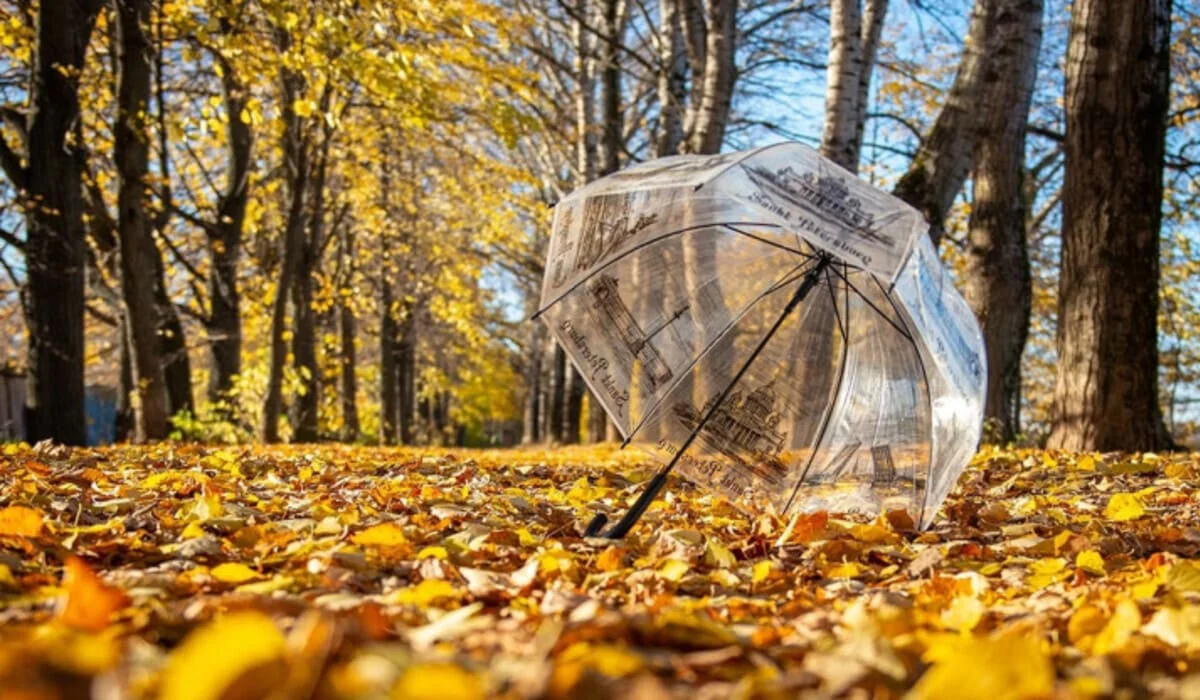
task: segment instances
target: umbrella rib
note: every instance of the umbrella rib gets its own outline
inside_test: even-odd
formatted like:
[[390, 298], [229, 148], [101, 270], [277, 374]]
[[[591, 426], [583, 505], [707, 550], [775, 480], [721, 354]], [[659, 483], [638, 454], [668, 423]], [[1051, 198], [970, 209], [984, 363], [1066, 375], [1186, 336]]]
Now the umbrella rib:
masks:
[[[911, 330], [910, 328], [910, 338], [922, 376], [924, 383], [928, 409], [932, 424], [932, 389], [929, 381], [927, 369]], [[930, 448], [927, 455], [925, 492], [921, 499], [921, 512], [917, 523], [923, 522], [928, 499], [927, 497], [930, 490], [932, 477], [931, 473], [933, 460], [933, 438], [931, 429], [930, 438]], [[890, 295], [885, 295], [900, 321], [908, 328], [908, 323]], [[876, 279], [876, 284], [883, 288]], [[914, 477], [914, 489], [916, 481]]]
[[[778, 243], [762, 237], [756, 234], [736, 228], [734, 225], [726, 223], [721, 226], [741, 235], [743, 235], [770, 246], [793, 253], [804, 258], [810, 259], [816, 256], [814, 256], [797, 249]], [[772, 225], [774, 229], [779, 227]]]
[[897, 324], [890, 318], [878, 307], [859, 289], [849, 280], [848, 276], [835, 268], [834, 273], [841, 277], [847, 286], [852, 290], [869, 306], [882, 318], [898, 332], [911, 342], [912, 340], [911, 334]]
[[848, 355], [848, 349], [850, 341], [847, 330], [849, 318], [849, 293], [847, 288], [845, 293], [846, 313], [846, 327], [844, 327], [838, 309], [837, 299], [830, 284], [828, 290], [830, 294], [835, 317], [838, 323], [838, 328], [843, 338], [843, 345], [837, 378], [827, 408], [824, 412], [820, 428], [813, 444], [812, 450], [787, 502], [783, 509], [784, 514], [789, 510], [803, 485], [827, 431], [841, 386], [844, 376]]
[[[762, 242], [767, 241], [734, 228], [727, 223], [712, 222], [683, 228], [669, 232], [643, 242], [624, 251], [594, 268], [585, 276], [578, 280], [562, 293], [533, 313], [529, 320], [535, 320], [563, 299], [600, 273], [621, 260], [644, 248], [666, 239], [706, 228], [726, 228], [735, 233]], [[734, 222], [740, 225], [749, 225], [782, 228], [774, 224], [762, 222]], [[803, 255], [788, 247], [772, 244], [785, 250]]]
[[[604, 536], [610, 539], [620, 539], [633, 527], [666, 483], [666, 478], [694, 441], [731, 391], [754, 363], [758, 356], [788, 317], [813, 288], [831, 260], [828, 256], [821, 256], [814, 267], [806, 273], [803, 280], [766, 335], [762, 338], [731, 380], [721, 391], [668, 463], [658, 472], [623, 518]], [[596, 536], [607, 521], [607, 517], [602, 513], [596, 515], [584, 532], [585, 537]]]
[[[689, 364], [679, 372], [678, 376], [662, 394], [664, 398], [672, 393], [690, 373], [693, 368], [716, 346], [717, 342], [732, 330], [758, 302], [790, 284], [800, 277], [802, 268], [812, 259], [807, 258], [785, 274], [782, 279], [764, 291], [747, 305], [743, 310], [715, 335], [714, 340], [701, 350]], [[650, 418], [655, 416], [665, 401], [659, 400], [639, 421], [637, 425], [632, 427], [622, 443], [621, 448], [626, 447], [637, 433], [646, 423]]]

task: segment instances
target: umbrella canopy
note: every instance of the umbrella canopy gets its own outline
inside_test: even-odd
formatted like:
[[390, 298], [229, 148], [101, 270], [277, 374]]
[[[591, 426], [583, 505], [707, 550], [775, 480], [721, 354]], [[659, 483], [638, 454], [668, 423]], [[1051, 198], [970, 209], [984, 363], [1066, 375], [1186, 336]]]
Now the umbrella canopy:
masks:
[[[588, 184], [561, 201], [556, 208], [539, 313], [626, 441], [641, 444], [666, 465], [610, 536], [622, 537], [650, 503], [671, 470], [732, 497], [786, 513], [818, 509], [873, 512], [905, 508], [925, 528], [972, 455], [980, 438], [985, 381], [982, 338], [974, 317], [942, 267], [919, 211], [867, 184], [802, 144], [787, 143], [717, 156], [674, 156], [645, 163]], [[597, 517], [587, 534], [598, 534], [605, 518]]]

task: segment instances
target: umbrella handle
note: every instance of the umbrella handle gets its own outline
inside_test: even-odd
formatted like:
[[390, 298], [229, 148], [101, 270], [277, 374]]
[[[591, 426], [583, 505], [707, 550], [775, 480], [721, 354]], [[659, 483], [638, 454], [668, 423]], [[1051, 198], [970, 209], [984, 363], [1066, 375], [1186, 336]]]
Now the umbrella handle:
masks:
[[[665, 485], [667, 480], [667, 470], [661, 470], [648, 484], [638, 499], [617, 524], [602, 536], [611, 539], [622, 539], [637, 522]], [[584, 533], [584, 537], [595, 537], [600, 536], [600, 531], [608, 521], [607, 515], [599, 512], [589, 524]]]

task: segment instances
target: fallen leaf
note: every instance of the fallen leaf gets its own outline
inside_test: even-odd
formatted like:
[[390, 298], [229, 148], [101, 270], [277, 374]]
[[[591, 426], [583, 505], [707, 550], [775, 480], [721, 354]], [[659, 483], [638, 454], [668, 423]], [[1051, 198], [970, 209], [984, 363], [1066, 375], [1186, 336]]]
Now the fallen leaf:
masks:
[[22, 506], [9, 506], [0, 510], [0, 535], [6, 535], [22, 537], [37, 537], [41, 535], [44, 526], [41, 512], [35, 509]]
[[353, 535], [351, 541], [356, 544], [364, 546], [385, 547], [395, 547], [409, 543], [402, 528], [395, 523], [387, 522], [370, 527]]
[[1054, 685], [1054, 668], [1037, 638], [1017, 631], [989, 637], [963, 637], [946, 644], [944, 649], [938, 651], [933, 665], [922, 677], [907, 697], [914, 700], [954, 698], [958, 700], [1002, 700], [1045, 697], [1052, 693]]
[[63, 591], [59, 598], [55, 617], [69, 627], [91, 632], [97, 632], [107, 627], [113, 615], [129, 605], [129, 598], [121, 590], [107, 584], [81, 559], [72, 555], [65, 559], [61, 587]]
[[231, 697], [230, 692], [236, 685], [238, 698], [263, 697], [284, 678], [283, 659], [286, 639], [270, 618], [258, 612], [246, 611], [221, 617], [189, 634], [169, 656], [163, 671], [159, 696], [160, 700], [216, 700]]
[[392, 690], [391, 697], [400, 700], [472, 700], [485, 697], [485, 684], [480, 677], [454, 664], [446, 663], [420, 663], [409, 667], [402, 675]]
[[1133, 493], [1118, 493], [1111, 496], [1105, 508], [1105, 517], [1115, 522], [1124, 522], [1138, 519], [1146, 512], [1139, 496]]
[[217, 580], [226, 583], [240, 584], [250, 581], [262, 579], [263, 575], [247, 566], [240, 563], [223, 563], [211, 569], [210, 575]]

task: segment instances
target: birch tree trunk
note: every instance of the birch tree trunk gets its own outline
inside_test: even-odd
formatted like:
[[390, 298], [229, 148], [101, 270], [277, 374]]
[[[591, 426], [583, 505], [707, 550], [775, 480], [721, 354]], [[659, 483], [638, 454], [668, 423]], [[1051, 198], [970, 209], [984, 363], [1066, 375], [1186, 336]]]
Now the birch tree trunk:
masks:
[[119, 182], [118, 197], [118, 235], [120, 247], [122, 288], [128, 338], [132, 361], [135, 401], [134, 439], [138, 441], [157, 440], [166, 437], [168, 429], [167, 400], [155, 286], [158, 255], [145, 206], [146, 177], [149, 171], [149, 141], [146, 123], [151, 93], [150, 44], [146, 32], [150, 17], [150, 0], [116, 0], [119, 37], [118, 107], [114, 132], [114, 153]]
[[[736, 75], [735, 61], [737, 0], [709, 0], [704, 12], [705, 44], [702, 80], [693, 74], [694, 86], [698, 81], [702, 91], [698, 99], [693, 98], [696, 108], [693, 128], [689, 136], [689, 149], [692, 153], [705, 154], [718, 154], [723, 143], [731, 106]], [[695, 5], [700, 0], [683, 0]]]
[[1026, 204], [1022, 191], [1025, 145], [1025, 134], [1041, 42], [1043, 6], [1041, 0], [1028, 0], [1014, 4], [1008, 9], [1010, 20], [999, 24], [996, 38], [997, 72], [1004, 77], [991, 95], [995, 102], [982, 105], [982, 130], [973, 177], [973, 204], [969, 221], [964, 282], [966, 299], [979, 320], [987, 351], [988, 380], [985, 416], [994, 432], [990, 437], [1003, 442], [1011, 441], [1019, 431], [1020, 363], [1029, 328], [1031, 304], [1031, 274], [1026, 239]]
[[878, 42], [887, 10], [887, 0], [867, 0], [864, 8], [861, 0], [832, 0], [830, 14], [831, 40], [821, 150], [823, 154], [851, 172], [857, 172], [859, 161], [870, 85]]
[[825, 113], [820, 153], [853, 173], [857, 171], [858, 159], [855, 147], [856, 125], [858, 114], [858, 89], [863, 66], [860, 36], [861, 15], [860, 0], [832, 0], [830, 4], [830, 49], [826, 84]]
[[1063, 188], [1063, 235], [1057, 337], [1058, 363], [1050, 447], [1074, 450], [1155, 450], [1171, 446], [1159, 408], [1157, 390], [1157, 325], [1160, 233], [1165, 138], [1169, 100], [1169, 50], [1170, 0], [1074, 0], [1072, 11], [1066, 70], [1065, 170]]
[[656, 158], [678, 153], [684, 137], [683, 112], [686, 99], [686, 57], [683, 50], [683, 37], [679, 7], [679, 0], [659, 0], [661, 21], [659, 32], [659, 71], [657, 87], [657, 96], [659, 104], [659, 115], [658, 130], [654, 142], [654, 154]]

